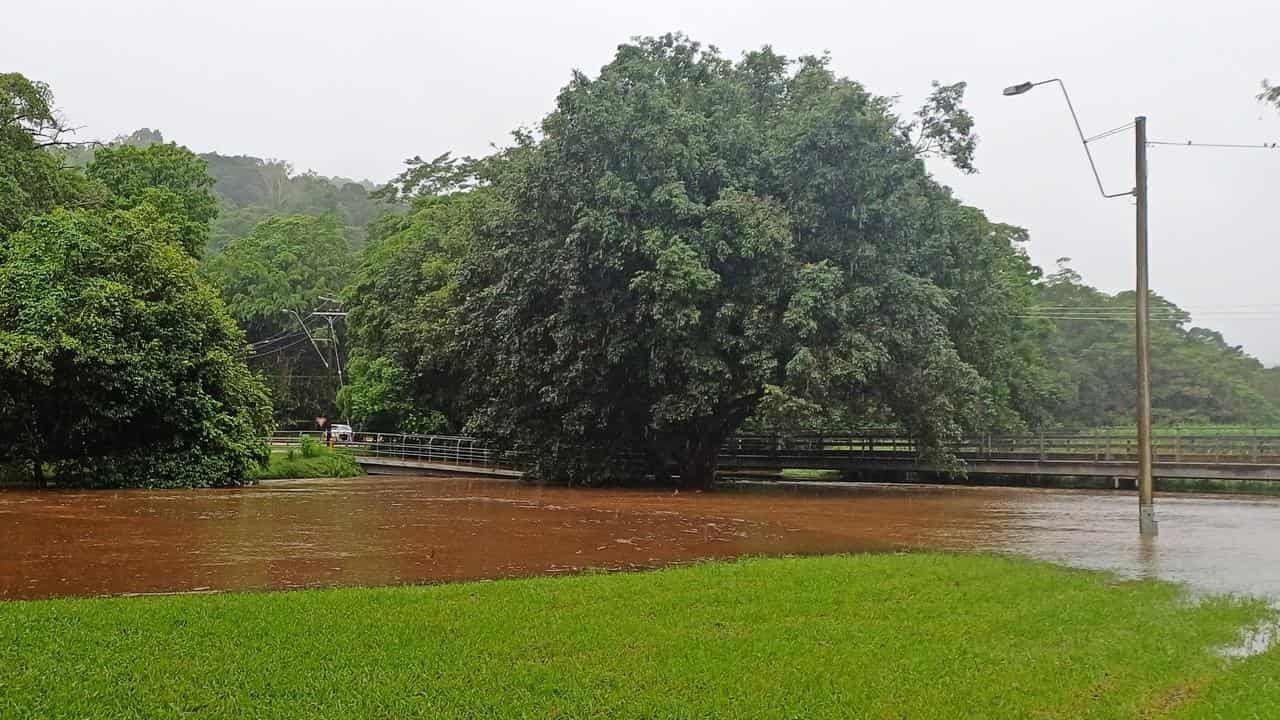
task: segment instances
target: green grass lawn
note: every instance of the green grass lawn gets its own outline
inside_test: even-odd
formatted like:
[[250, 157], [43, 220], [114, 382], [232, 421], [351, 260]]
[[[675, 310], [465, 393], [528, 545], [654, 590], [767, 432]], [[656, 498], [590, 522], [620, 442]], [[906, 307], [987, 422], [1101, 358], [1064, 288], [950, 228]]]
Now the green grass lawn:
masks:
[[1176, 587], [996, 557], [918, 554], [758, 560], [704, 564], [652, 572], [396, 588], [0, 603], [0, 718], [588, 718], [1280, 718], [1280, 660], [1275, 653], [1231, 662], [1215, 651], [1270, 614], [1262, 603], [1227, 599], [1192, 602]]
[[273, 449], [270, 456], [269, 465], [254, 472], [248, 479], [254, 481], [269, 479], [324, 478], [356, 477], [364, 474], [360, 466], [349, 453], [339, 450], [334, 450], [315, 444], [303, 449], [294, 448], [290, 450]]

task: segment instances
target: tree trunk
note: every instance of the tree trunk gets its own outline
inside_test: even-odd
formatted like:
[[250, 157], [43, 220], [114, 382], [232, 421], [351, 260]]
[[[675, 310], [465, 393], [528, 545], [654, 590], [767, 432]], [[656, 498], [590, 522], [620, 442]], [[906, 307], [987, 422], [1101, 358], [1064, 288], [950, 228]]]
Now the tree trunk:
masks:
[[708, 488], [713, 484], [718, 465], [719, 453], [719, 443], [700, 439], [691, 443], [681, 454], [677, 463], [680, 485], [686, 488]]

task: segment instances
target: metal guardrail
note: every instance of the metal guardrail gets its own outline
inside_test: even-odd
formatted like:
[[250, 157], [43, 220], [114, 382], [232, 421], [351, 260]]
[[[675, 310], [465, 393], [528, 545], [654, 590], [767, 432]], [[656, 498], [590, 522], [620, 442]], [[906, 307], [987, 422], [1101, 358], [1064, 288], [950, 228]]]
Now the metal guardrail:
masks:
[[[516, 467], [518, 456], [501, 452], [478, 438], [467, 436], [428, 435], [393, 433], [372, 433], [356, 432], [350, 440], [333, 440], [333, 446], [363, 456], [392, 458], [446, 464], [494, 467]], [[271, 446], [291, 446], [300, 444], [303, 437], [309, 437], [323, 444], [325, 440], [322, 431], [285, 431], [275, 433], [267, 439]]]
[[[1080, 433], [1057, 432], [1037, 434], [980, 435], [964, 437], [943, 445], [943, 452], [964, 460], [1011, 460], [1121, 462], [1137, 462], [1137, 442], [1133, 434], [1092, 432]], [[843, 433], [790, 435], [772, 434], [737, 435], [729, 439], [722, 452], [722, 459], [755, 459], [775, 461], [838, 457], [886, 460], [919, 459], [925, 456], [924, 448], [913, 438], [893, 434]], [[1280, 464], [1280, 435], [1248, 434], [1201, 434], [1166, 432], [1153, 437], [1153, 457], [1157, 463], [1215, 463]]]
[[[923, 446], [914, 439], [890, 432], [836, 432], [805, 434], [738, 434], [728, 439], [721, 449], [721, 463], [782, 467], [804, 467], [808, 464], [850, 463], [860, 461], [920, 460], [926, 457]], [[1060, 432], [1037, 434], [978, 435], [961, 438], [943, 445], [944, 452], [962, 460], [1137, 462], [1136, 438], [1129, 432]], [[467, 436], [356, 432], [351, 440], [334, 442], [336, 446], [360, 455], [449, 464], [519, 469], [524, 463], [520, 452], [504, 452], [480, 438]], [[1153, 438], [1153, 451], [1156, 463], [1241, 464], [1280, 466], [1280, 435], [1162, 432]], [[297, 445], [305, 435], [323, 443], [323, 433], [316, 431], [275, 432], [268, 440], [273, 445]]]

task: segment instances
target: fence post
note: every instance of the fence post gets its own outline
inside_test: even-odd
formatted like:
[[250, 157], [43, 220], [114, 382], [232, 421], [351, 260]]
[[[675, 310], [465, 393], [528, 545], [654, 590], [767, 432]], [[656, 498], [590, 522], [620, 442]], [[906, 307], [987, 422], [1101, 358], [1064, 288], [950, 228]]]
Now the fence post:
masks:
[[1039, 460], [1043, 462], [1046, 458], [1044, 435], [1043, 429], [1038, 427], [1037, 431], [1039, 452]]

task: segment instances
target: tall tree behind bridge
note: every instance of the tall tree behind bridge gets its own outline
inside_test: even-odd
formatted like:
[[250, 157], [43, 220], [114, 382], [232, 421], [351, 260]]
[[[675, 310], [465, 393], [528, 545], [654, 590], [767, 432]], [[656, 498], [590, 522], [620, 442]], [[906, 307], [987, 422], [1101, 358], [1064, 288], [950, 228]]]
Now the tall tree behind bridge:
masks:
[[1015, 392], [993, 388], [1026, 380], [1011, 373], [1009, 308], [1027, 300], [1014, 285], [1027, 282], [999, 260], [1017, 253], [979, 212], [963, 207], [925, 172], [923, 157], [937, 153], [970, 170], [974, 146], [972, 121], [959, 105], [964, 86], [939, 86], [917, 116], [906, 121], [892, 113], [892, 102], [830, 72], [825, 58], [805, 57], [794, 63], [766, 48], [735, 63], [678, 35], [625, 44], [595, 79], [577, 72], [536, 136], [519, 133], [516, 146], [481, 175], [499, 200], [458, 273], [461, 304], [453, 336], [474, 405], [473, 428], [533, 449], [537, 475], [587, 482], [674, 471], [687, 486], [711, 481], [718, 447], [770, 393], [843, 407], [850, 416], [874, 414], [900, 424], [932, 446], [991, 415], [1005, 415]]

